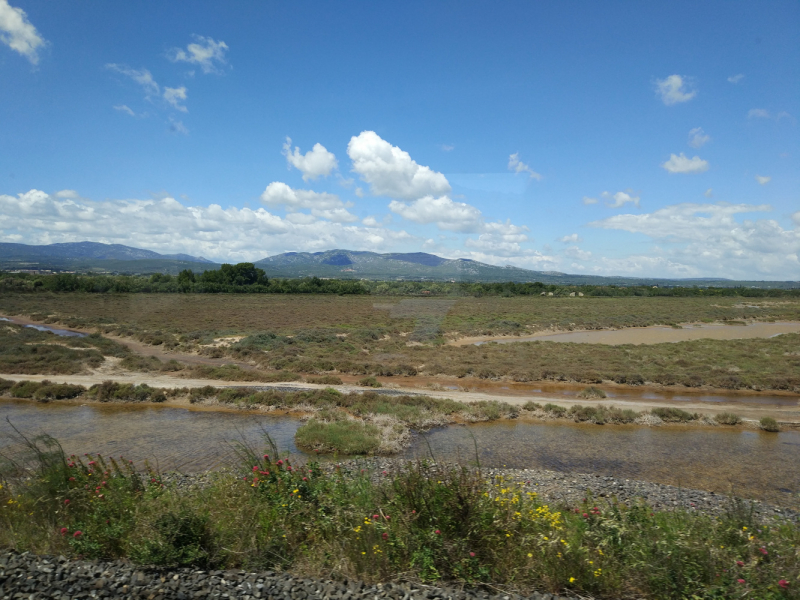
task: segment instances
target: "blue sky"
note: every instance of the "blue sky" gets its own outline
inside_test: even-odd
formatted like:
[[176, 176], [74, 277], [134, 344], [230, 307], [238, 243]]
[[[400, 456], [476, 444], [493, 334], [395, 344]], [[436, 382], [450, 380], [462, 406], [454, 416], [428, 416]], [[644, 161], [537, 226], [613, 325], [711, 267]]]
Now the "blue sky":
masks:
[[610, 275], [800, 279], [800, 27], [798, 2], [603, 2], [215, 2], [60, 3], [0, 0], [0, 240], [35, 244], [86, 240], [126, 244], [166, 253], [183, 252], [231, 262], [256, 259], [286, 251], [316, 251], [337, 248], [379, 251], [420, 251], [542, 270]]

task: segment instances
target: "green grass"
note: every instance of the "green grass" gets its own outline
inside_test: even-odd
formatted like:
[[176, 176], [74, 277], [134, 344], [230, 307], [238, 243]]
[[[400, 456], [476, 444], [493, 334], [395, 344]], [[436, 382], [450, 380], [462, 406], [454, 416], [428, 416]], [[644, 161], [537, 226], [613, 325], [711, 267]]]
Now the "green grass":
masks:
[[716, 415], [715, 419], [719, 424], [728, 425], [737, 425], [742, 422], [741, 417], [733, 413], [727, 412], [723, 412]]
[[297, 429], [295, 436], [295, 443], [299, 448], [327, 453], [340, 453], [346, 455], [368, 455], [373, 454], [380, 448], [380, 431], [373, 425], [359, 421], [340, 420], [329, 422], [312, 419]]
[[95, 456], [67, 457], [50, 437], [27, 442], [33, 455], [29, 468], [4, 468], [0, 500], [0, 546], [45, 554], [133, 560], [138, 563], [210, 569], [281, 569], [303, 576], [387, 582], [399, 578], [470, 586], [481, 585], [527, 593], [533, 590], [608, 598], [631, 597], [647, 599], [709, 598], [798, 598], [800, 530], [788, 522], [755, 523], [747, 505], [731, 501], [730, 510], [717, 517], [679, 510], [661, 513], [642, 502], [630, 505], [588, 498], [576, 505], [549, 505], [527, 488], [499, 476], [487, 481], [478, 470], [455, 467], [434, 468], [424, 462], [412, 463], [394, 473], [374, 474], [356, 464], [325, 472], [316, 464], [292, 464], [271, 448], [266, 455], [243, 448], [239, 475], [218, 473], [209, 487], [186, 490], [165, 486], [156, 472], [136, 472], [130, 463]]
[[760, 420], [759, 425], [762, 430], [769, 432], [779, 432], [780, 428], [777, 422], [774, 418], [770, 417], [762, 417]]

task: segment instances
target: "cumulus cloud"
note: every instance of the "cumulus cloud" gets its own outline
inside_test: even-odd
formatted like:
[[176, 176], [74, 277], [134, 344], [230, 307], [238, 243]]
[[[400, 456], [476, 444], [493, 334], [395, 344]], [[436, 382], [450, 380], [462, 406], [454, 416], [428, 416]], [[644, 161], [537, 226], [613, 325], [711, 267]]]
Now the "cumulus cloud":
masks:
[[759, 108], [755, 108], [748, 111], [748, 118], [763, 118], [767, 119], [770, 118], [770, 114], [768, 110]]
[[118, 111], [123, 112], [131, 116], [135, 116], [135, 114], [133, 110], [128, 107], [129, 106], [122, 104], [124, 105], [117, 105], [113, 107], [114, 109]]
[[711, 140], [710, 136], [705, 133], [702, 128], [698, 127], [690, 130], [689, 135], [688, 144], [696, 149], [701, 147]]
[[584, 205], [589, 205], [596, 204], [598, 203], [598, 199], [586, 196], [584, 196], [582, 200], [582, 201]]
[[622, 214], [589, 224], [595, 227], [645, 234], [655, 241], [668, 243], [668, 250], [661, 250], [662, 259], [674, 265], [684, 265], [689, 276], [700, 274], [741, 278], [760, 276], [778, 277], [782, 279], [800, 277], [800, 228], [785, 230], [773, 219], [764, 219], [737, 221], [736, 215], [771, 211], [771, 207], [767, 205], [733, 204], [724, 203], [710, 204], [683, 203], [669, 206], [648, 214]]
[[256, 210], [234, 207], [224, 208], [216, 204], [208, 206], [185, 206], [171, 197], [155, 200], [114, 200], [99, 202], [73, 197], [62, 197], [35, 190], [16, 196], [0, 194], [0, 239], [32, 244], [43, 244], [89, 240], [107, 243], [116, 243], [145, 248], [164, 253], [182, 252], [228, 262], [251, 261], [285, 251], [313, 251], [344, 247], [362, 250], [385, 251], [413, 239], [407, 232], [377, 227], [363, 227], [317, 218], [292, 220], [280, 217], [262, 208]]
[[38, 52], [46, 43], [36, 29], [28, 20], [25, 11], [19, 8], [10, 6], [7, 0], [0, 0], [0, 41], [15, 51], [28, 59], [31, 64], [36, 65], [39, 60]]
[[218, 42], [210, 38], [194, 35], [195, 43], [190, 43], [185, 50], [180, 48], [174, 48], [168, 52], [168, 58], [174, 62], [184, 62], [198, 65], [204, 73], [216, 73], [220, 72], [220, 68], [226, 64], [225, 52], [229, 49], [226, 43], [222, 41]]
[[769, 183], [771, 181], [771, 177], [769, 176], [764, 176], [756, 175], [755, 178], [757, 182], [761, 185], [765, 185]]
[[592, 258], [593, 255], [592, 252], [588, 251], [581, 250], [578, 246], [571, 246], [564, 251], [564, 255], [570, 258], [577, 260], [583, 261], [587, 261]]
[[105, 65], [107, 69], [117, 72], [130, 78], [142, 87], [147, 98], [160, 95], [160, 87], [155, 81], [151, 73], [148, 69], [133, 69], [124, 65], [113, 63], [109, 63]]
[[632, 193], [620, 191], [613, 194], [605, 191], [600, 195], [607, 200], [606, 205], [611, 208], [618, 208], [628, 203], [631, 203], [638, 207], [640, 206], [640, 196], [633, 196]]
[[683, 152], [679, 155], [671, 154], [670, 159], [660, 165], [667, 171], [674, 174], [684, 174], [701, 173], [709, 170], [709, 163], [698, 156], [695, 156], [691, 159], [685, 156]]
[[347, 149], [348, 155], [353, 162], [353, 171], [358, 174], [363, 181], [369, 184], [373, 195], [410, 200], [447, 194], [451, 191], [451, 186], [444, 175], [434, 171], [428, 167], [417, 164], [408, 153], [384, 140], [373, 131], [363, 131], [357, 136], [352, 136]]
[[291, 146], [291, 139], [287, 136], [283, 148], [283, 153], [286, 158], [289, 165], [294, 167], [302, 172], [304, 181], [313, 180], [320, 176], [327, 177], [338, 165], [335, 155], [320, 144], [316, 143], [311, 150], [304, 155], [301, 153], [299, 147], [295, 147], [293, 152]]
[[514, 153], [509, 156], [508, 169], [516, 172], [517, 173], [527, 172], [531, 178], [540, 181], [542, 178], [541, 174], [536, 172], [528, 165], [519, 159], [519, 153]]
[[434, 223], [441, 229], [462, 232], [477, 232], [483, 224], [483, 217], [481, 211], [475, 207], [466, 203], [454, 201], [447, 196], [435, 197], [429, 195], [418, 199], [408, 204], [394, 200], [390, 202], [389, 207], [391, 211], [411, 221], [423, 224]]
[[578, 243], [583, 241], [576, 232], [572, 234], [563, 236], [558, 241], [565, 243]]
[[309, 190], [294, 189], [282, 182], [271, 182], [261, 195], [261, 199], [268, 207], [276, 207], [283, 206], [292, 212], [302, 209], [310, 209], [313, 216], [336, 222], [349, 222], [358, 221], [357, 217], [346, 210], [352, 204], [345, 204], [337, 195], [328, 193], [320, 193]]
[[800, 227], [800, 211], [797, 211], [790, 216], [792, 220], [796, 226]]
[[180, 103], [187, 99], [186, 87], [182, 86], [178, 88], [165, 87], [164, 89], [163, 96], [164, 100], [174, 108], [183, 112], [187, 112], [187, 108]]
[[727, 81], [734, 84], [738, 84], [740, 81], [744, 79], [745, 75], [740, 73], [729, 77], [728, 76]]
[[696, 96], [696, 91], [689, 89], [688, 83], [681, 75], [673, 74], [662, 80], [656, 80], [656, 86], [657, 92], [665, 105], [672, 105], [688, 101]]

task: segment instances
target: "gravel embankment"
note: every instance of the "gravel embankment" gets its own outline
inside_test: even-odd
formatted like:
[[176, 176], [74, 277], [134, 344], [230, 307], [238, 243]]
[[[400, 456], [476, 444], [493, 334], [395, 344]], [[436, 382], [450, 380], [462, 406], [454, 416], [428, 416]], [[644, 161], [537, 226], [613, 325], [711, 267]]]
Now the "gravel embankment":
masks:
[[[121, 561], [114, 562], [69, 560], [64, 557], [39, 556], [27, 553], [2, 552], [0, 556], [0, 597], [4, 600], [72, 599], [99, 598], [165, 600], [188, 600], [198, 598], [225, 598], [291, 600], [370, 600], [377, 599], [406, 600], [517, 600], [523, 597], [515, 594], [425, 586], [415, 583], [394, 583], [371, 585], [356, 581], [337, 581], [294, 577], [287, 573], [235, 571], [207, 571], [188, 568], [174, 569], [143, 568]], [[579, 600], [574, 597], [535, 592], [526, 598], [538, 600]]]

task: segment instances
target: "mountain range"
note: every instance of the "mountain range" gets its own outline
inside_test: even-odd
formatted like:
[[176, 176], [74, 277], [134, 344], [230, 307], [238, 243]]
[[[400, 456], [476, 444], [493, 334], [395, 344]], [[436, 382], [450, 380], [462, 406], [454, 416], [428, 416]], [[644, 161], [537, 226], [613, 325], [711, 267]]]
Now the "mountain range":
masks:
[[[743, 285], [759, 287], [800, 287], [800, 282], [738, 281], [716, 278], [673, 279], [621, 277], [608, 277], [524, 269], [512, 266], [496, 266], [468, 259], [448, 259], [426, 253], [380, 253], [336, 249], [322, 252], [289, 252], [264, 258], [254, 263], [271, 277], [292, 278], [314, 276], [326, 278], [388, 280], [496, 282], [540, 282], [548, 284], [581, 285], [669, 285], [726, 286]], [[218, 268], [219, 264], [206, 259], [185, 254], [164, 255], [152, 251], [121, 245], [90, 242], [77, 242], [36, 246], [16, 243], [0, 243], [0, 270], [42, 270], [136, 274], [157, 272], [175, 274], [186, 268], [198, 272]]]

